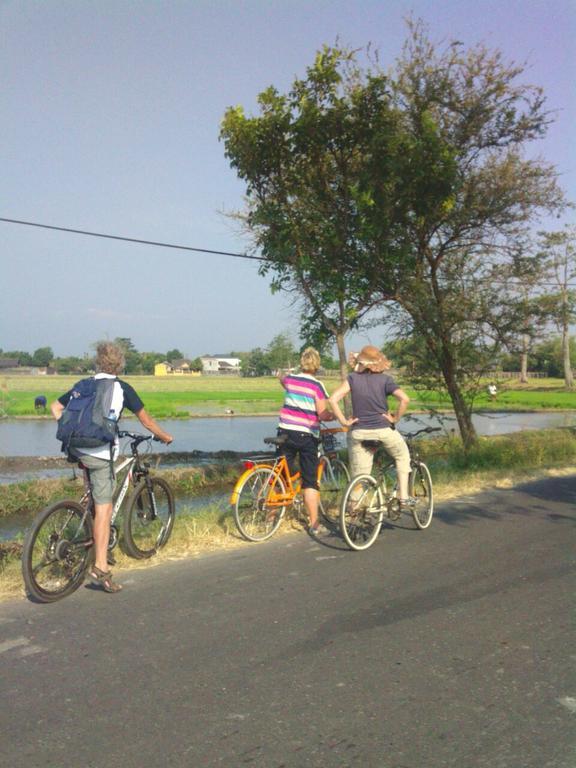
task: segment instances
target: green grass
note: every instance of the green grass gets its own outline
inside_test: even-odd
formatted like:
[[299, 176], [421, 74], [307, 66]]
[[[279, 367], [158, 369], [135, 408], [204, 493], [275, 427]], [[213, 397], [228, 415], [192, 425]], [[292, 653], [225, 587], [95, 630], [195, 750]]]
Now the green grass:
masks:
[[[140, 394], [148, 412], [158, 419], [222, 415], [229, 409], [240, 415], [275, 413], [281, 405], [283, 391], [275, 377], [256, 378], [193, 376], [170, 377], [138, 376], [126, 378]], [[475, 402], [475, 409], [509, 410], [576, 409], [576, 393], [564, 392], [562, 380], [534, 379], [527, 386], [515, 381], [502, 382], [497, 400], [492, 402], [483, 391]], [[35, 416], [34, 399], [37, 394], [45, 394], [51, 402], [73, 385], [78, 377], [64, 376], [32, 377], [0, 377], [0, 416], [11, 417]], [[416, 392], [399, 380], [411, 397], [410, 410], [433, 408], [451, 410], [449, 395], [433, 392]], [[339, 378], [326, 378], [327, 391], [332, 392], [339, 384]]]

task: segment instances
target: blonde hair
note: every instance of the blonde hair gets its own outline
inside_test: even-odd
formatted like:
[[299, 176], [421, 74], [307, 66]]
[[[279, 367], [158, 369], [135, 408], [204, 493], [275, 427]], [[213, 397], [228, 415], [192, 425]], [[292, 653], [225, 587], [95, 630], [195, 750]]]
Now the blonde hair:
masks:
[[320, 367], [321, 362], [319, 353], [314, 347], [308, 347], [302, 352], [300, 360], [300, 367], [303, 372], [315, 374]]
[[113, 342], [103, 341], [96, 344], [96, 358], [95, 363], [97, 371], [110, 374], [117, 375], [123, 372], [125, 365], [125, 357], [122, 348]]

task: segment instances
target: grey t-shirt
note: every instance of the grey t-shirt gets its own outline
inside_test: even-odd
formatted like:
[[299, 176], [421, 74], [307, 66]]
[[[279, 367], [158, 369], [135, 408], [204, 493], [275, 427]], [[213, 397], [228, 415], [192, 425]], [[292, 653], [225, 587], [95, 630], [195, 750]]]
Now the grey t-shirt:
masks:
[[364, 373], [350, 373], [347, 378], [351, 391], [353, 416], [359, 420], [350, 428], [355, 429], [378, 429], [391, 427], [392, 423], [382, 415], [388, 411], [387, 397], [399, 388], [392, 377], [384, 373], [362, 372]]

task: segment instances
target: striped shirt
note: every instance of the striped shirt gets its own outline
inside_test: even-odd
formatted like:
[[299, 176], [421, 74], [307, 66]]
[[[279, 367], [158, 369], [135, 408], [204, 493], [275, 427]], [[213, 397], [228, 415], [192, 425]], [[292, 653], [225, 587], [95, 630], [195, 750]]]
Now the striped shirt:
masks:
[[328, 398], [328, 394], [323, 384], [311, 375], [302, 373], [296, 375], [290, 374], [280, 381], [285, 390], [284, 404], [281, 409], [278, 427], [282, 429], [299, 431], [319, 437], [320, 431], [319, 421], [316, 409], [316, 399], [324, 400]]

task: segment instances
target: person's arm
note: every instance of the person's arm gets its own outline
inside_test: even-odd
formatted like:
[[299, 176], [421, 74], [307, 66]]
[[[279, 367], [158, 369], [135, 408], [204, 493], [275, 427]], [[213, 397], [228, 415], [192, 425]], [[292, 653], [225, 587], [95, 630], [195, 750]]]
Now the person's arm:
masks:
[[328, 399], [328, 404], [335, 416], [342, 426], [348, 427], [355, 423], [358, 420], [355, 418], [347, 418], [342, 411], [338, 404], [340, 400], [350, 393], [350, 386], [347, 380], [342, 383]]
[[163, 442], [168, 445], [173, 441], [173, 437], [169, 433], [165, 432], [147, 412], [143, 407], [136, 415], [143, 426], [151, 432]]
[[391, 423], [398, 423], [407, 410], [410, 399], [406, 393], [402, 389], [398, 388], [391, 394], [398, 400], [398, 404], [395, 413], [385, 413], [384, 415]]
[[64, 405], [57, 400], [50, 404], [50, 410], [54, 419], [59, 420], [64, 410]]
[[328, 402], [328, 393], [325, 386], [322, 382], [319, 382], [321, 390], [321, 394], [315, 396], [315, 406], [317, 415], [320, 421], [326, 422], [335, 420], [336, 418], [331, 409]]

